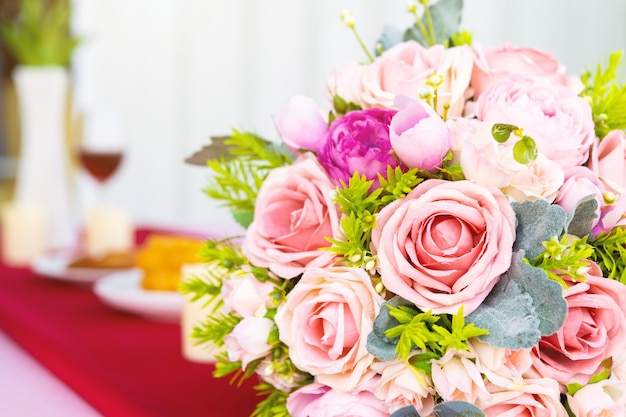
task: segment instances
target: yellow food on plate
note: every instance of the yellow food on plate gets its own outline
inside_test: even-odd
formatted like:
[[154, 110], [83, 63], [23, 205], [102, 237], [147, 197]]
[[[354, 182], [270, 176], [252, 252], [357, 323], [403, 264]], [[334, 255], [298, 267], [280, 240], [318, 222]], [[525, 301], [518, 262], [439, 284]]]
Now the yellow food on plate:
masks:
[[144, 274], [141, 283], [143, 289], [152, 290], [176, 291], [181, 280], [181, 266], [184, 264], [196, 263], [201, 262], [198, 253], [204, 244], [203, 240], [196, 238], [174, 235], [154, 234], [149, 236], [143, 246], [137, 251], [136, 258], [136, 265], [143, 270]]
[[68, 264], [68, 268], [78, 268], [101, 269], [121, 269], [135, 267], [135, 254], [131, 250], [126, 252], [110, 252], [99, 258], [91, 257], [87, 255], [81, 256], [77, 258]]

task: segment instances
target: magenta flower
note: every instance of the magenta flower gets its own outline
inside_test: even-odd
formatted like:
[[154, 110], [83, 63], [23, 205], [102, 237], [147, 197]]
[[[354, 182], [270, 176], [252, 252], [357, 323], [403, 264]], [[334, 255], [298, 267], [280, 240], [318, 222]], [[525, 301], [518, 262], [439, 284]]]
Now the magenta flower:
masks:
[[324, 144], [317, 156], [320, 163], [324, 167], [332, 181], [338, 185], [341, 179], [347, 184], [355, 172], [365, 176], [369, 180], [375, 180], [375, 184], [378, 184], [378, 173], [386, 175], [388, 165], [394, 168], [400, 163], [391, 152], [392, 148], [389, 137], [389, 127], [392, 117], [396, 114], [395, 110], [374, 108], [360, 111], [352, 111], [334, 121], [326, 135]]

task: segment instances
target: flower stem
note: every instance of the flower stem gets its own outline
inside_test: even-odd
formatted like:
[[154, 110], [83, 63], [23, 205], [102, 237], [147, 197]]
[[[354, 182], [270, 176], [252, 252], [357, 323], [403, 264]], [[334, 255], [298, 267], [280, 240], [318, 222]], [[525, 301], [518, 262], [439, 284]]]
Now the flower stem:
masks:
[[427, 23], [429, 32], [430, 34], [430, 40], [429, 45], [431, 46], [435, 45], [437, 41], [430, 12], [429, 7], [425, 5], [424, 11], [424, 15], [426, 18]]
[[354, 26], [351, 28], [361, 47], [367, 56], [370, 62], [374, 62], [374, 58], [364, 43], [362, 39], [358, 33], [355, 27]]

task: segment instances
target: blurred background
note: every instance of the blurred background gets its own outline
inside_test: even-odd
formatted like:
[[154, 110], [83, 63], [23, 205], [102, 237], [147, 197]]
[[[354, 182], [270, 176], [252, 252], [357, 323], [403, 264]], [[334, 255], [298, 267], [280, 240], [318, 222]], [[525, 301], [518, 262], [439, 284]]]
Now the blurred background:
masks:
[[[339, 20], [342, 9], [353, 10], [357, 28], [367, 45], [373, 45], [386, 23], [404, 28], [414, 22], [406, 10], [406, 0], [228, 0], [73, 0], [72, 31], [83, 39], [71, 62], [71, 102], [68, 106], [68, 149], [91, 129], [103, 129], [123, 139], [123, 162], [106, 187], [106, 199], [127, 209], [136, 224], [167, 226], [220, 233], [236, 227], [227, 212], [203, 194], [209, 173], [207, 168], [183, 164], [184, 159], [209, 142], [209, 136], [228, 134], [232, 128], [256, 132], [270, 139], [276, 139], [271, 118], [291, 95], [304, 94], [324, 103], [324, 74], [365, 58], [353, 35]], [[610, 51], [626, 49], [626, 0], [465, 0], [462, 27], [474, 33], [474, 41], [494, 46], [504, 41], [552, 51], [573, 76], [606, 61]], [[1, 62], [0, 143], [0, 204], [12, 198], [20, 140], [15, 91], [10, 78], [16, 62], [3, 49]], [[73, 202], [79, 219], [94, 198], [94, 183], [71, 157]], [[1, 0], [0, 12], [4, 18], [14, 12], [17, 0]], [[98, 124], [98, 120], [110, 120], [108, 127]]]

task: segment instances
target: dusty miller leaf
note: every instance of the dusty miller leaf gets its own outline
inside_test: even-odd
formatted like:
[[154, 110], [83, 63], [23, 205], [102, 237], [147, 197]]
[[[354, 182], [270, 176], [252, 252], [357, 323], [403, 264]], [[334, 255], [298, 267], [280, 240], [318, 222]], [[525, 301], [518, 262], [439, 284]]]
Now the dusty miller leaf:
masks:
[[521, 285], [512, 280], [503, 276], [480, 306], [476, 310], [466, 317], [466, 322], [472, 323], [477, 327], [488, 330], [490, 334], [478, 337], [484, 341], [494, 346], [515, 349], [530, 347], [535, 345], [541, 336], [539, 329], [539, 320], [535, 313], [531, 296], [523, 292]]
[[474, 405], [470, 403], [463, 401], [449, 401], [435, 405], [433, 410], [433, 414], [437, 417], [484, 417], [485, 415], [483, 411]]
[[523, 250], [529, 259], [533, 259], [544, 251], [545, 249], [542, 243], [550, 240], [552, 236], [561, 237], [566, 223], [566, 215], [564, 210], [560, 206], [550, 204], [545, 201], [526, 201], [522, 203], [513, 203], [512, 206], [516, 214], [517, 221], [516, 232], [516, 240], [513, 247], [513, 251], [518, 251]]
[[479, 338], [494, 346], [515, 349], [531, 347], [537, 343], [542, 335], [549, 335], [558, 330], [563, 325], [567, 311], [567, 304], [562, 295], [562, 287], [557, 282], [550, 280], [544, 270], [534, 267], [523, 260], [524, 252], [514, 253], [510, 269], [505, 273], [482, 304], [466, 318], [466, 322], [472, 322], [478, 327], [487, 329], [490, 333]]
[[597, 201], [592, 194], [581, 199], [573, 209], [567, 213], [567, 216], [565, 229], [568, 234], [571, 234], [581, 238], [590, 234], [594, 220], [597, 216], [596, 210], [598, 206]]
[[413, 405], [408, 405], [397, 410], [390, 415], [390, 417], [420, 417], [416, 409]]

